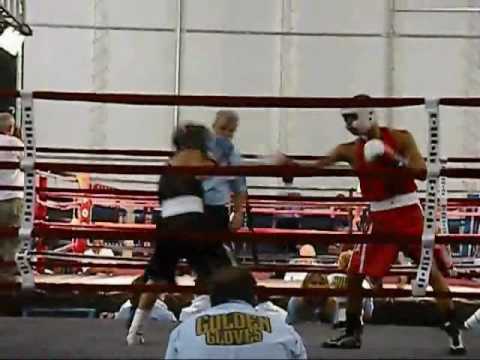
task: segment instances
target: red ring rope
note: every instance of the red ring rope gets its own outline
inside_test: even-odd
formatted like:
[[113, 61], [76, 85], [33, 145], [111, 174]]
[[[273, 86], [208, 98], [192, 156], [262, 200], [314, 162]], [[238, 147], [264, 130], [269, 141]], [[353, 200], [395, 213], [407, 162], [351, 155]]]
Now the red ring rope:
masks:
[[[366, 176], [394, 176], [399, 177], [409, 175], [408, 170], [404, 169], [384, 169], [373, 172], [369, 171], [362, 173], [351, 169], [337, 168], [324, 168], [320, 169], [313, 166], [278, 166], [264, 165], [248, 166], [244, 165], [240, 166], [195, 167], [187, 166], [180, 166], [148, 165], [144, 164], [140, 165], [112, 164], [75, 163], [35, 162], [35, 169], [43, 171], [64, 172], [64, 171], [92, 173], [128, 174], [133, 175], [145, 174], [156, 175], [167, 173], [199, 175], [228, 175], [264, 177], [273, 176], [318, 177], [355, 177], [359, 175]], [[473, 168], [469, 169], [463, 168], [447, 168], [440, 171], [440, 176], [447, 176], [453, 178], [480, 178], [480, 169]], [[0, 169], [16, 169], [20, 166], [19, 162], [0, 161]]]
[[[34, 266], [40, 259], [43, 266], [63, 267], [95, 267], [121, 269], [139, 269], [143, 270], [148, 263], [147, 261], [116, 262], [116, 257], [111, 258], [110, 262], [106, 261], [80, 261], [81, 258], [69, 260], [65, 259], [54, 259], [46, 257], [38, 257], [37, 260], [31, 261]], [[330, 267], [320, 266], [272, 264], [243, 264], [239, 266], [254, 272], [301, 272], [326, 274], [341, 273], [347, 272], [340, 270], [335, 266]], [[416, 276], [416, 268], [406, 270], [396, 269], [391, 269], [386, 276]], [[458, 275], [449, 278], [476, 278], [480, 277], [480, 270], [461, 271], [457, 270]], [[190, 266], [183, 264], [179, 264], [176, 269], [187, 270], [191, 270]], [[11, 266], [16, 263], [0, 263], [0, 268], [4, 266]], [[472, 284], [468, 287], [480, 287], [480, 284]]]
[[[125, 292], [134, 293], [153, 292], [158, 293], [167, 292], [172, 293], [176, 292], [202, 294], [206, 293], [206, 289], [195, 286], [161, 285], [157, 284], [145, 285], [94, 284], [86, 284], [64, 283], [55, 284], [38, 282], [35, 289], [51, 292], [85, 292], [89, 293], [108, 292]], [[273, 296], [277, 295], [288, 296], [348, 296], [348, 289], [318, 288], [294, 288], [270, 287], [256, 286], [256, 293], [265, 296]], [[378, 298], [393, 297], [411, 297], [411, 291], [404, 289], [378, 289], [372, 290], [362, 289], [362, 295], [365, 297], [374, 297]], [[427, 291], [425, 297], [448, 298], [456, 297], [467, 299], [478, 299], [480, 293], [472, 291], [468, 292], [439, 292]], [[14, 283], [0, 283], [0, 290], [20, 290], [20, 284]]]
[[[70, 101], [123, 104], [136, 105], [166, 105], [216, 107], [280, 108], [328, 108], [357, 107], [395, 107], [422, 105], [426, 102], [424, 98], [405, 97], [401, 98], [378, 98], [360, 99], [340, 97], [289, 97], [223, 96], [187, 95], [161, 95], [147, 94], [113, 93], [71, 92], [48, 91], [34, 91], [32, 95], [34, 99], [45, 100]], [[20, 91], [6, 91], [0, 91], [0, 97], [20, 97]]]
[[[265, 228], [254, 229], [254, 232], [243, 230], [234, 233], [226, 232], [215, 232], [198, 234], [194, 233], [177, 233], [157, 232], [153, 225], [137, 225], [133, 228], [131, 224], [119, 226], [114, 225], [102, 227], [95, 225], [74, 225], [58, 223], [53, 224], [38, 222], [34, 228], [32, 236], [36, 237], [65, 239], [72, 238], [98, 238], [108, 240], [129, 240], [133, 239], [150, 241], [165, 240], [175, 240], [206, 241], [225, 240], [241, 242], [261, 242], [266, 243], [282, 241], [286, 242], [299, 243], [307, 242], [328, 244], [343, 243], [400, 243], [405, 244], [418, 242], [418, 237], [410, 236], [402, 236], [395, 234], [376, 235], [359, 233], [344, 233], [309, 230], [286, 230]], [[440, 244], [462, 243], [467, 244], [480, 244], [480, 234], [451, 234], [449, 235], [435, 235], [435, 243]], [[0, 237], [7, 237], [18, 236], [18, 228], [10, 227], [0, 227]]]

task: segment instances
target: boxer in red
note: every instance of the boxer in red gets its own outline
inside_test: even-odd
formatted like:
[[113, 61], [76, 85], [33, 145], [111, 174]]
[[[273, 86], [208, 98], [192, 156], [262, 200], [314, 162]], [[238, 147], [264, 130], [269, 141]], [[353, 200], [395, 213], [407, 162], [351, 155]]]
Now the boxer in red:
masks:
[[[387, 237], [393, 235], [418, 236], [418, 244], [399, 243], [393, 244], [360, 244], [355, 247], [348, 270], [348, 281], [349, 293], [347, 309], [347, 326], [344, 333], [323, 343], [323, 347], [348, 348], [361, 348], [362, 326], [361, 322], [362, 298], [361, 292], [363, 279], [367, 276], [374, 279], [381, 279], [388, 271], [397, 258], [400, 249], [418, 261], [421, 253], [421, 239], [423, 228], [423, 215], [417, 195], [415, 180], [425, 180], [427, 171], [425, 162], [417, 147], [414, 138], [408, 131], [381, 127], [376, 122], [374, 109], [366, 108], [343, 109], [342, 114], [347, 130], [358, 138], [353, 142], [341, 144], [334, 148], [327, 157], [317, 162], [319, 168], [338, 162], [346, 162], [359, 172], [359, 178], [362, 195], [370, 201], [372, 228], [372, 234]], [[456, 319], [454, 305], [451, 299], [436, 299], [443, 318], [443, 327], [449, 336], [451, 353], [466, 353]], [[435, 260], [431, 272], [430, 283], [435, 291], [449, 291], [448, 285]], [[400, 167], [407, 170], [408, 176], [388, 177], [376, 177], [361, 175], [378, 170]], [[368, 95], [358, 95], [356, 99], [369, 99]]]

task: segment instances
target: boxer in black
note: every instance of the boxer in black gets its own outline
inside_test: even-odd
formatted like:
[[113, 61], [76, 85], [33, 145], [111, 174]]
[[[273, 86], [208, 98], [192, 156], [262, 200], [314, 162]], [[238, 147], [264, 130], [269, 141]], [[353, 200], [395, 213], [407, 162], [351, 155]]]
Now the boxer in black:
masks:
[[[168, 173], [160, 177], [158, 194], [162, 209], [162, 216], [157, 225], [157, 231], [174, 232], [182, 232], [187, 231], [198, 233], [212, 231], [212, 225], [205, 214], [202, 181], [203, 177], [189, 175]], [[199, 278], [201, 284], [215, 271], [225, 266], [229, 266], [230, 262], [221, 241], [193, 241], [186, 239], [179, 239], [171, 240], [157, 239], [154, 253], [145, 272], [148, 283], [175, 284], [175, 271], [178, 260], [185, 257]], [[207, 146], [211, 135], [206, 127], [199, 125], [189, 124], [177, 129], [173, 137], [173, 143], [176, 149], [174, 156], [169, 161], [169, 166], [215, 166], [215, 162], [207, 155]], [[149, 314], [154, 304], [158, 294], [150, 293], [143, 293], [140, 297], [139, 303], [132, 320], [127, 337], [127, 345], [140, 344], [144, 342], [142, 330], [144, 321], [149, 318]]]

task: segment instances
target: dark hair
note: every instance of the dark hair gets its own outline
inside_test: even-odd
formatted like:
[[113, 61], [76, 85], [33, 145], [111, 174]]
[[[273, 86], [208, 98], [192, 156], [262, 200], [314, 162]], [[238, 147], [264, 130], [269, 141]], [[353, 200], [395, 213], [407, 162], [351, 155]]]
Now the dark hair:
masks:
[[212, 276], [210, 280], [209, 291], [211, 298], [211, 304], [214, 306], [233, 300], [242, 300], [253, 305], [255, 304], [255, 291], [256, 281], [250, 272], [244, 269], [232, 267], [232, 268], [219, 269], [219, 272]]
[[208, 143], [210, 136], [210, 132], [205, 126], [191, 123], [179, 127], [175, 130], [172, 138], [172, 142], [177, 152], [178, 151], [188, 149], [192, 149], [199, 150], [206, 154], [208, 151]]

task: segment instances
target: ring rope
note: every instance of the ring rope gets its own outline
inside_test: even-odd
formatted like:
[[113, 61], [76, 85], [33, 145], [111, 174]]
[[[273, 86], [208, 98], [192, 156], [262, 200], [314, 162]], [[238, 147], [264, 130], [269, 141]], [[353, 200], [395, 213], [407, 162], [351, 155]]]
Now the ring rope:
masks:
[[[33, 97], [45, 99], [49, 98], [59, 100], [58, 93], [16, 93], [22, 97], [22, 106], [25, 111], [23, 126], [26, 135], [30, 128], [31, 136], [26, 138], [25, 147], [26, 156], [20, 165], [25, 172], [25, 196], [26, 204], [19, 233], [21, 241], [21, 250], [17, 253], [16, 260], [21, 271], [23, 288], [34, 287], [33, 275], [32, 270], [28, 263], [28, 251], [31, 246], [32, 238], [34, 205], [35, 199], [35, 167], [41, 168], [42, 163], [35, 164], [35, 142], [33, 122]], [[435, 219], [437, 202], [438, 178], [441, 173], [438, 151], [434, 150], [439, 146], [438, 125], [438, 107], [441, 102], [437, 100], [427, 100], [425, 104], [429, 115], [429, 146], [426, 209], [426, 213], [422, 238], [422, 257], [417, 278], [412, 288], [414, 293], [421, 295], [425, 293], [433, 258], [433, 248], [435, 237]], [[83, 93], [83, 98], [79, 101], [88, 101], [99, 102], [101, 97], [109, 96], [122, 103], [126, 100], [123, 94], [89, 94]], [[332, 99], [310, 98], [316, 107], [320, 107], [318, 103], [324, 102], [324, 107], [338, 107], [338, 105], [333, 106]], [[148, 99], [151, 104], [167, 105], [162, 102], [161, 96], [142, 95], [144, 99]], [[383, 99], [385, 106], [405, 106], [406, 99], [402, 99], [402, 104], [387, 104], [395, 99]], [[355, 107], [364, 107], [371, 106], [363, 101], [356, 101], [351, 98], [346, 101], [358, 102]], [[202, 100], [202, 97], [193, 97], [183, 96], [183, 100], [191, 100], [193, 105], [197, 101]], [[255, 107], [259, 104], [254, 101], [254, 104], [242, 104], [238, 101], [237, 106]], [[291, 107], [286, 98], [281, 98], [282, 102], [281, 107]], [[313, 107], [307, 100], [304, 104], [297, 104], [293, 107]], [[74, 93], [69, 93], [69, 99], [62, 99], [73, 101]], [[130, 95], [130, 100], [139, 101], [138, 96], [133, 99], [134, 95]], [[215, 101], [223, 101], [222, 97], [215, 97]], [[245, 97], [237, 97], [238, 100], [249, 100]], [[256, 100], [265, 100], [270, 98], [256, 98]], [[206, 106], [215, 106], [211, 101]], [[315, 176], [311, 174], [306, 175], [302, 174], [300, 176]], [[468, 99], [471, 105], [473, 99]], [[375, 98], [368, 101], [374, 102]], [[133, 170], [129, 167], [129, 173]], [[264, 173], [260, 176], [269, 175]], [[330, 176], [341, 176], [336, 174]], [[443, 103], [448, 105], [448, 101]], [[187, 169], [190, 174], [191, 169]], [[26, 155], [30, 151], [30, 155]]]
[[[138, 294], [145, 292], [161, 293], [165, 292], [172, 293], [187, 293], [202, 294], [207, 293], [207, 289], [201, 287], [189, 285], [174, 285], [152, 284], [147, 285], [101, 284], [61, 283], [52, 283], [38, 282], [36, 285], [37, 289], [55, 293], [66, 293], [79, 292], [88, 293], [125, 292]], [[256, 293], [265, 296], [273, 296], [277, 295], [288, 296], [322, 296], [326, 297], [335, 296], [348, 296], [348, 289], [325, 288], [293, 288], [256, 286]], [[406, 289], [390, 288], [384, 288], [382, 289], [362, 289], [361, 293], [363, 297], [387, 298], [400, 297], [407, 298], [411, 298], [411, 291]], [[441, 292], [427, 291], [424, 297], [449, 298], [459, 298], [477, 300], [479, 295], [479, 291], [459, 292]], [[18, 284], [12, 283], [0, 283], [0, 290], [19, 290]]]
[[[346, 233], [311, 230], [291, 230], [256, 228], [254, 233], [244, 230], [236, 232], [211, 232], [203, 234], [184, 232], [157, 232], [154, 225], [146, 224], [135, 224], [135, 227], [123, 226], [116, 226], [112, 224], [98, 225], [100, 224], [76, 225], [61, 223], [53, 223], [37, 221], [33, 229], [33, 237], [37, 237], [53, 239], [78, 238], [96, 238], [111, 241], [129, 240], [133, 239], [150, 241], [174, 239], [196, 241], [215, 240], [244, 242], [259, 241], [267, 243], [276, 243], [280, 241], [288, 241], [294, 243], [310, 242], [327, 244], [342, 243], [396, 243], [400, 242], [409, 243], [418, 243], [418, 236], [402, 236], [395, 234], [380, 234], [376, 235], [359, 233]], [[480, 244], [480, 236], [476, 234], [456, 234], [442, 235], [438, 234], [433, 237], [438, 244], [459, 243]], [[17, 236], [19, 228], [11, 227], [0, 227], [0, 237], [8, 237]]]

